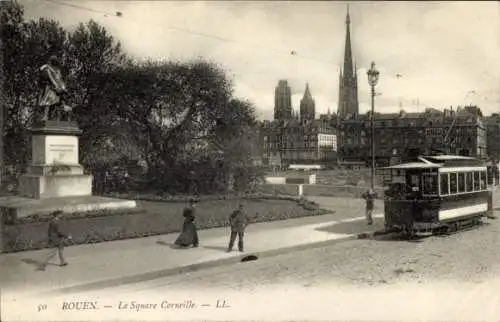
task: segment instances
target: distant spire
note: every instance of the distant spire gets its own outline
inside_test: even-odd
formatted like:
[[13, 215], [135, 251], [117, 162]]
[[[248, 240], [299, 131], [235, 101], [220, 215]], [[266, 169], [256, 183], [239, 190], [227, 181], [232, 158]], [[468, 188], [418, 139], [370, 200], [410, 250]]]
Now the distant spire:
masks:
[[306, 86], [304, 94], [303, 99], [310, 100], [312, 100], [312, 95], [311, 95], [308, 83], [306, 83]]
[[344, 76], [351, 77], [353, 76], [353, 68], [352, 51], [351, 47], [350, 28], [350, 24], [349, 5], [347, 6], [346, 25], [346, 34], [345, 43], [344, 64], [344, 69], [343, 67]]
[[349, 4], [347, 4], [347, 11], [346, 20], [346, 24], [349, 25], [350, 23], [349, 7]]

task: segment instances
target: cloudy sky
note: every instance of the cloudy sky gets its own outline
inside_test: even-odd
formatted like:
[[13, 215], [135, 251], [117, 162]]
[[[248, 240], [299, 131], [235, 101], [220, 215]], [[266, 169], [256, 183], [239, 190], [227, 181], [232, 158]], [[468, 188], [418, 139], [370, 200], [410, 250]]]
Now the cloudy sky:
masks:
[[[294, 109], [297, 109], [307, 81], [316, 102], [317, 114], [337, 110], [339, 69], [344, 57], [346, 2], [250, 1], [246, 2], [232, 1], [99, 1], [21, 0], [28, 18], [48, 17], [58, 20], [67, 28], [72, 28], [78, 23], [93, 19], [107, 27], [115, 38], [122, 42], [125, 50], [132, 56], [168, 59], [186, 59], [202, 57], [221, 63], [234, 80], [237, 96], [252, 100], [258, 108], [260, 118], [272, 119], [274, 89], [280, 79], [287, 79], [292, 87]], [[500, 4], [496, 2], [350, 2], [351, 32], [354, 58], [358, 68], [360, 112], [368, 111], [370, 99], [366, 73], [373, 59], [381, 73], [377, 93], [376, 109], [382, 112], [398, 111], [400, 102], [406, 111], [421, 111], [427, 106], [442, 108], [470, 103], [478, 104], [486, 114], [500, 111]], [[123, 12], [123, 17], [113, 16], [116, 11]], [[88, 10], [76, 8], [70, 5], [82, 6]]]

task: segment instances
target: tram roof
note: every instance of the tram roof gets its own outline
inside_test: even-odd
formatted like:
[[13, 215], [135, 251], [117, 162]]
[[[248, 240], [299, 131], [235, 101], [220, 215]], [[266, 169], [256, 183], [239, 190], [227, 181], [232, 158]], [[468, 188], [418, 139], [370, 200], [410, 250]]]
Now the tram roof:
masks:
[[472, 157], [463, 156], [455, 155], [438, 155], [434, 156], [430, 156], [418, 157], [419, 161], [413, 162], [404, 163], [382, 168], [380, 169], [427, 169], [444, 168], [455, 167], [480, 166], [484, 166], [484, 162], [476, 158]]
[[438, 164], [434, 164], [421, 162], [409, 162], [411, 163], [407, 163], [399, 164], [387, 167], [383, 167], [382, 169], [423, 169], [438, 168], [442, 166], [443, 165]]
[[460, 160], [473, 160], [477, 158], [464, 156], [456, 155], [437, 155], [435, 156], [424, 156], [424, 158], [428, 158], [441, 161]]

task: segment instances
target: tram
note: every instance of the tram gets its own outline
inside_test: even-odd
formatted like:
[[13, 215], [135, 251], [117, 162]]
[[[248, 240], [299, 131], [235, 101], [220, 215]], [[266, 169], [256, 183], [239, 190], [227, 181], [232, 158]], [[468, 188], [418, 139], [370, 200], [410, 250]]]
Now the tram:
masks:
[[379, 169], [384, 179], [384, 212], [386, 231], [400, 231], [412, 236], [421, 233], [431, 233], [460, 230], [462, 227], [480, 223], [482, 217], [490, 217], [493, 213], [492, 193], [488, 186], [488, 175], [486, 163], [476, 158], [453, 155], [439, 155], [435, 156], [421, 156], [414, 162], [399, 164]]

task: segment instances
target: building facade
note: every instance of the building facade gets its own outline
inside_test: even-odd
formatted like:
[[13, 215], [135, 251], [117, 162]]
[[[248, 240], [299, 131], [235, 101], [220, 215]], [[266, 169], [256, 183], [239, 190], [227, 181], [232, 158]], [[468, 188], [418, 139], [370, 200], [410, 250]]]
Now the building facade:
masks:
[[280, 160], [281, 164], [285, 166], [292, 164], [313, 164], [336, 163], [337, 155], [337, 137], [334, 129], [330, 127], [327, 123], [316, 120], [305, 121], [291, 120], [284, 123], [275, 120], [264, 122], [261, 131], [263, 134], [263, 151], [264, 163], [270, 164], [270, 160]]
[[332, 163], [337, 161], [337, 136], [335, 130], [328, 121], [315, 119], [315, 101], [312, 96], [309, 84], [306, 85], [303, 97], [300, 102], [299, 113], [295, 113], [291, 105], [291, 90], [286, 81], [281, 80], [278, 85], [275, 92], [275, 119], [272, 121], [265, 121], [260, 124], [258, 132], [262, 148], [263, 163], [270, 165], [280, 165], [285, 166], [291, 164]]
[[500, 114], [495, 113], [490, 116], [483, 119], [485, 123], [487, 131], [487, 150], [488, 156], [491, 160], [496, 161], [497, 165], [500, 160]]
[[[408, 113], [378, 114], [374, 114], [375, 150], [376, 165], [383, 166], [408, 161], [420, 155], [440, 152], [483, 158], [487, 158], [486, 127], [480, 117], [469, 113], [464, 110], [455, 111], [449, 110], [440, 111], [435, 109], [428, 109], [422, 113]], [[371, 117], [368, 113], [357, 118], [342, 121], [339, 126], [338, 136], [339, 142], [339, 159], [343, 162], [364, 161], [368, 164], [371, 159]]]
[[275, 89], [274, 120], [288, 120], [292, 118], [292, 98], [291, 89], [288, 84], [287, 80], [280, 80], [277, 87]]

